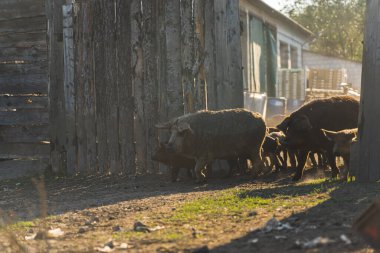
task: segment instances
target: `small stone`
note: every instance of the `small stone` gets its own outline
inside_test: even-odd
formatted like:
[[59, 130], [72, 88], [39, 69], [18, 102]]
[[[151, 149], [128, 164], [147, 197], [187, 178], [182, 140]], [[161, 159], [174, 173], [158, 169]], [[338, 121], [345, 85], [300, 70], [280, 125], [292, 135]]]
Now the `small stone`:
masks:
[[112, 229], [113, 232], [116, 232], [121, 231], [121, 227], [119, 226], [114, 226]]
[[79, 234], [82, 234], [86, 232], [86, 229], [84, 227], [80, 227], [78, 231]]
[[175, 211], [177, 209], [174, 207], [170, 210]]
[[249, 213], [248, 216], [249, 217], [253, 217], [257, 215], [257, 212], [255, 211], [253, 211]]

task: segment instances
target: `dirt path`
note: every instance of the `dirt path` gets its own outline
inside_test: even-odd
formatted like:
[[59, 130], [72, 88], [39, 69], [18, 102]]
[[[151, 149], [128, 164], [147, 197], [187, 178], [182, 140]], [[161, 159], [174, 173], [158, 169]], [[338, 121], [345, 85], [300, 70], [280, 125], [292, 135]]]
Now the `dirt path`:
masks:
[[[34, 184], [26, 180], [0, 181], [0, 208], [13, 224], [5, 227], [0, 234], [0, 252], [16, 252], [25, 249], [29, 252], [85, 252], [108, 251], [106, 243], [112, 240], [111, 251], [140, 252], [191, 252], [205, 246], [212, 252], [372, 252], [350, 228], [353, 221], [358, 214], [367, 207], [380, 192], [380, 184], [365, 185], [317, 180], [292, 184], [286, 174], [284, 180], [283, 177], [254, 181], [248, 178], [239, 178], [220, 180], [216, 179], [205, 185], [196, 185], [192, 182], [169, 183], [165, 177], [147, 177], [134, 179], [105, 177], [97, 178], [48, 179], [45, 186], [47, 197], [46, 203], [49, 216], [46, 220], [46, 225], [37, 218], [44, 206], [39, 206], [39, 195]], [[37, 238], [44, 227], [48, 230], [59, 228], [65, 233], [55, 238], [31, 239], [38, 232]], [[327, 244], [309, 248], [303, 244], [320, 236], [329, 239]], [[347, 245], [341, 238], [343, 234], [352, 242]], [[267, 222], [272, 219], [272, 226], [266, 226]], [[137, 221], [147, 226], [137, 226]], [[149, 228], [150, 232], [141, 232]]]

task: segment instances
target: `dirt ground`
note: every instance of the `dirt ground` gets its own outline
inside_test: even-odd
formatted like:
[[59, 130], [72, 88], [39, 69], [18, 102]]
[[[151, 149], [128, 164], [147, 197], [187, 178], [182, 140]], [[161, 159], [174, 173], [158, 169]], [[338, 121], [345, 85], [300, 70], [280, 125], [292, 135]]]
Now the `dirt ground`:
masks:
[[[165, 175], [133, 178], [120, 177], [52, 178], [45, 179], [46, 202], [30, 179], [0, 181], [0, 207], [2, 214], [0, 236], [0, 252], [207, 252], [374, 252], [356, 234], [351, 227], [354, 220], [380, 194], [380, 185], [375, 183], [366, 185], [321, 179], [307, 179], [298, 183], [292, 183], [289, 174], [273, 175], [255, 181], [248, 176], [225, 179], [212, 179], [206, 184], [198, 185], [191, 181], [170, 183]], [[312, 246], [305, 244], [318, 237], [326, 238], [325, 243]], [[48, 234], [40, 232], [59, 228], [64, 234]], [[44, 219], [38, 219], [46, 206], [48, 217]]]

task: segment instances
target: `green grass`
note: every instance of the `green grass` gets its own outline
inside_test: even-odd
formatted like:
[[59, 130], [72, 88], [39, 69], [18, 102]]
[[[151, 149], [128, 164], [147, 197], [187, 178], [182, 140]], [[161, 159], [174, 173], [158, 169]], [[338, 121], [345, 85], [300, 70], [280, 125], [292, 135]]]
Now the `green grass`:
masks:
[[278, 207], [287, 208], [292, 208], [296, 206], [303, 207], [310, 207], [322, 203], [330, 198], [329, 193], [337, 187], [336, 183], [327, 182], [324, 180], [314, 180], [292, 186], [287, 186], [261, 190], [259, 189], [252, 190], [240, 189], [231, 189], [222, 191], [214, 196], [204, 197], [197, 200], [188, 202], [176, 210], [169, 221], [186, 222], [195, 221], [201, 218], [221, 218], [224, 216], [240, 216], [245, 217], [247, 213], [259, 209], [264, 209], [267, 211], [275, 211]]
[[13, 231], [16, 230], [22, 230], [30, 228], [36, 227], [36, 225], [34, 221], [19, 221], [21, 222], [17, 222], [8, 226], [9, 229]]

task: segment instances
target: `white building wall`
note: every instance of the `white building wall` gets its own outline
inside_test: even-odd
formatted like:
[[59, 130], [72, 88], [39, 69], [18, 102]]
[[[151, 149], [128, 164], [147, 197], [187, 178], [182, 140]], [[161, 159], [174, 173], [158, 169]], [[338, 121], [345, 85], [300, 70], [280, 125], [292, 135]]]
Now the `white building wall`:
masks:
[[352, 84], [353, 88], [360, 91], [361, 86], [362, 64], [359, 62], [352, 61], [334, 57], [327, 56], [319, 54], [304, 50], [303, 55], [304, 68], [319, 68], [324, 69], [328, 68], [335, 69], [343, 68], [347, 70], [347, 82]]

